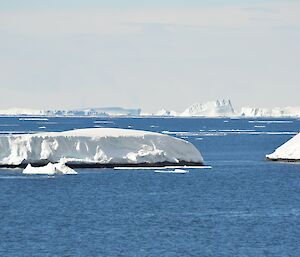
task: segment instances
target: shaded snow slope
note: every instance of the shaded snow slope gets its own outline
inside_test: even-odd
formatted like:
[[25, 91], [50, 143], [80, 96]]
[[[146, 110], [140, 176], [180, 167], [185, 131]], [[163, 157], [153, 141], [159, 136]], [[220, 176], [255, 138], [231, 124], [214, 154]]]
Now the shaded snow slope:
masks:
[[190, 143], [184, 140], [161, 134], [152, 132], [133, 130], [109, 128], [95, 128], [93, 129], [83, 129], [61, 132], [51, 132], [34, 134], [16, 135], [4, 135], [0, 136], [0, 165], [6, 166], [13, 165], [23, 165], [29, 163], [39, 165], [46, 165], [48, 162], [55, 163], [62, 161], [68, 165], [82, 166], [89, 165], [105, 165], [110, 164], [114, 165], [133, 164], [145, 164], [168, 163], [172, 164], [195, 163], [202, 164], [203, 160], [201, 155], [197, 149]]
[[298, 134], [288, 141], [275, 150], [272, 154], [267, 155], [266, 157], [271, 160], [277, 160], [296, 161], [300, 161], [300, 133]]

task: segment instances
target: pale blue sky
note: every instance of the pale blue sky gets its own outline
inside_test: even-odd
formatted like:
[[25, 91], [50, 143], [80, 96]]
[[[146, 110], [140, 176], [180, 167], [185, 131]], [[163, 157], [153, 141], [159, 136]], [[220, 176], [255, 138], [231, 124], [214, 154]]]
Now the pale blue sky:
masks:
[[[1, 10], [67, 10], [74, 9], [97, 8], [129, 8], [152, 7], [171, 7], [190, 7], [213, 6], [224, 6], [233, 5], [246, 6], [255, 4], [270, 3], [279, 3], [284, 1], [276, 0], [150, 0], [147, 1], [139, 0], [74, 0], [29, 0], [23, 1], [25, 0], [0, 0], [0, 6]], [[295, 2], [298, 0], [287, 0], [286, 2]]]
[[140, 107], [146, 111], [152, 112], [162, 107], [179, 111], [193, 103], [225, 98], [230, 98], [237, 107], [246, 106], [259, 106], [270, 107], [275, 106], [300, 105], [297, 94], [300, 82], [300, 52], [299, 48], [300, 36], [300, 1], [229, 1], [189, 1], [120, 1], [72, 0], [32, 1], [0, 0], [0, 72], [2, 95], [0, 109], [12, 107], [43, 108], [61, 108], [111, 106]]

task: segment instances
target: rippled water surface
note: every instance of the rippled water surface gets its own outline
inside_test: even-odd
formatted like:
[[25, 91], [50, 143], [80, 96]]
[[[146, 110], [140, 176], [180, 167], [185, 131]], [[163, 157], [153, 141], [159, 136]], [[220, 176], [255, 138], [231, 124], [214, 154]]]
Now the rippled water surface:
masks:
[[250, 119], [164, 119], [118, 118], [114, 119], [92, 118], [69, 118], [25, 119], [2, 117], [0, 121], [0, 133], [22, 133], [42, 131], [60, 131], [68, 129], [91, 127], [114, 127], [142, 129], [160, 132], [183, 138], [193, 143], [202, 153], [207, 165], [213, 167], [205, 169], [191, 169], [189, 173], [181, 174], [157, 173], [152, 170], [78, 169], [78, 176], [30, 176], [22, 175], [20, 170], [0, 169], [0, 256], [173, 256], [300, 256], [300, 164], [277, 163], [265, 161], [265, 156], [300, 130], [300, 121], [294, 119], [258, 120]]

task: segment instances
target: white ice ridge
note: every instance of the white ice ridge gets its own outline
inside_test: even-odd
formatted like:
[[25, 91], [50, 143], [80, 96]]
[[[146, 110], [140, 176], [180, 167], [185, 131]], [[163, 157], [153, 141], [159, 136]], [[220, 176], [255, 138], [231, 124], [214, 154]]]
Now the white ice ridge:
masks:
[[76, 165], [80, 166], [89, 165], [105, 165], [110, 164], [115, 165], [130, 164], [154, 164], [158, 163], [179, 164], [183, 164], [196, 163], [202, 165], [203, 159], [199, 151], [190, 143], [181, 139], [157, 133], [137, 130], [109, 128], [93, 128], [91, 129], [81, 129], [62, 132], [47, 132], [34, 134], [14, 135], [0, 135], [0, 165], [4, 166], [29, 164], [44, 165], [49, 162], [56, 163], [62, 161], [68, 165]]
[[300, 133], [276, 149], [272, 154], [266, 155], [267, 158], [271, 160], [277, 160], [296, 161], [300, 161]]
[[76, 175], [77, 173], [76, 171], [71, 168], [67, 166], [62, 162], [60, 162], [55, 164], [49, 163], [47, 165], [39, 167], [34, 167], [30, 164], [28, 164], [22, 173], [24, 174], [37, 175], [52, 175], [59, 174], [64, 175], [62, 174], [71, 175]]

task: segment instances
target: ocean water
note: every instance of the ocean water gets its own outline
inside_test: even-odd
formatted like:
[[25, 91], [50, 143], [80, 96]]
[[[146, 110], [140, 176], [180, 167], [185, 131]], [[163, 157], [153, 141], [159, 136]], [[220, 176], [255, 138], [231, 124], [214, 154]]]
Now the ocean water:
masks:
[[115, 127], [141, 129], [161, 132], [186, 139], [200, 149], [209, 168], [203, 169], [192, 169], [186, 174], [172, 174], [156, 173], [151, 170], [77, 169], [78, 176], [30, 176], [22, 175], [20, 170], [0, 169], [0, 256], [154, 256], [296, 256], [300, 256], [300, 164], [269, 162], [265, 160], [265, 156], [298, 132], [300, 127], [300, 119], [231, 119], [125, 118], [50, 118], [41, 120], [0, 117], [0, 133], [24, 133], [42, 131], [60, 131], [68, 129], [94, 127]]

